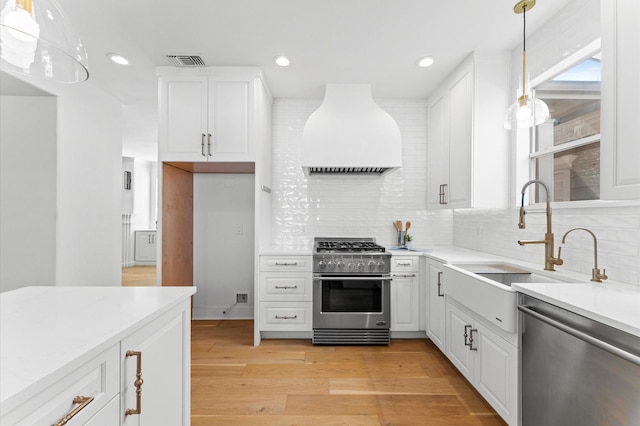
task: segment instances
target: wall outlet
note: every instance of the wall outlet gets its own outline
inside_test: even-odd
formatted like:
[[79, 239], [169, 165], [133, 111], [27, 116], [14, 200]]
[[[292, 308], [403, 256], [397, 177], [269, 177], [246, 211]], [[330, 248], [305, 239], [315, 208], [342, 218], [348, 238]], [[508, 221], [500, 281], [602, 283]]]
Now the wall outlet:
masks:
[[242, 235], [243, 233], [243, 225], [241, 224], [235, 224], [234, 227], [234, 231], [235, 235]]
[[236, 293], [236, 303], [240, 304], [241, 303], [245, 304], [248, 303], [248, 293]]

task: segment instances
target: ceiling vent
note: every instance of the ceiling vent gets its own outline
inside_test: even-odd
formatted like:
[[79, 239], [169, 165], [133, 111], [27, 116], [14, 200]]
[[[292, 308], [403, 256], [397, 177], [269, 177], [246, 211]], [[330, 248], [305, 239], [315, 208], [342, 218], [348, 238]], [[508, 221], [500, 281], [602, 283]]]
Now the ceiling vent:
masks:
[[166, 56], [169, 61], [173, 66], [184, 67], [202, 67], [207, 66], [203, 60], [200, 56], [196, 55], [167, 54]]

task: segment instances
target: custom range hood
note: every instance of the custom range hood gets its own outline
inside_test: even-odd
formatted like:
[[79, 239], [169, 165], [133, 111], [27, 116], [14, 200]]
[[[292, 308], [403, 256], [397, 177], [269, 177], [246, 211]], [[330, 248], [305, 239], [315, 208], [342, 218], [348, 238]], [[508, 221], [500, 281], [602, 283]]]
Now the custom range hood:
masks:
[[323, 103], [308, 119], [303, 130], [301, 163], [305, 176], [328, 174], [383, 175], [402, 166], [402, 151], [400, 130], [394, 119], [374, 102], [371, 91], [371, 86], [367, 84], [327, 84]]

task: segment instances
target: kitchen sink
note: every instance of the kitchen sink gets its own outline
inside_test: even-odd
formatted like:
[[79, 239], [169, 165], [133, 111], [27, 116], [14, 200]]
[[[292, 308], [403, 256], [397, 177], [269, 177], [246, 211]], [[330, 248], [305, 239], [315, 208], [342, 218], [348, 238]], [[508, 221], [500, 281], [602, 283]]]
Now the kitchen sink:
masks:
[[477, 264], [456, 264], [456, 266], [464, 270], [483, 277], [493, 281], [510, 287], [512, 283], [542, 283], [567, 282], [567, 278], [560, 278], [556, 276], [544, 275], [527, 270], [520, 267], [504, 263], [479, 263]]

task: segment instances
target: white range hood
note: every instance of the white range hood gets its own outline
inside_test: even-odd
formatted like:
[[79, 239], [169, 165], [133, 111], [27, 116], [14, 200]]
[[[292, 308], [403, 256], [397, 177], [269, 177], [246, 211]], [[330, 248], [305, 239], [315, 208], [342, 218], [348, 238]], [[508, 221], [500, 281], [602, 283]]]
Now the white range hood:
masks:
[[367, 84], [327, 84], [323, 103], [308, 119], [303, 130], [301, 163], [305, 176], [325, 174], [356, 174], [383, 175], [402, 166], [402, 151], [400, 130], [394, 119], [374, 102], [371, 91], [371, 86]]

